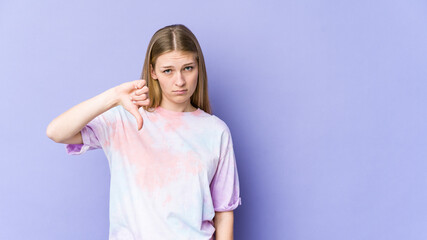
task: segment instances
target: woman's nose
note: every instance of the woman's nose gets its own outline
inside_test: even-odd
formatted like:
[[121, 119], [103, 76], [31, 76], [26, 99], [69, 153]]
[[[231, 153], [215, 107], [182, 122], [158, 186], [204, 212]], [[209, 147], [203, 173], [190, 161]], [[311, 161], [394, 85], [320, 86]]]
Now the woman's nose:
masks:
[[179, 73], [178, 71], [177, 76], [175, 83], [177, 86], [184, 86], [185, 84], [185, 80], [183, 75], [180, 71]]

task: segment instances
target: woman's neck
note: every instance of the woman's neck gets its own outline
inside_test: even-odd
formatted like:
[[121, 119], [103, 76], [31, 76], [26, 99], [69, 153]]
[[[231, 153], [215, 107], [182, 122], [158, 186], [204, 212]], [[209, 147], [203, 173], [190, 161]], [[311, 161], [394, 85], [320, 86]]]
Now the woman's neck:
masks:
[[198, 109], [196, 108], [190, 104], [190, 103], [185, 106], [172, 106], [162, 102], [159, 106], [167, 110], [178, 112], [192, 112]]

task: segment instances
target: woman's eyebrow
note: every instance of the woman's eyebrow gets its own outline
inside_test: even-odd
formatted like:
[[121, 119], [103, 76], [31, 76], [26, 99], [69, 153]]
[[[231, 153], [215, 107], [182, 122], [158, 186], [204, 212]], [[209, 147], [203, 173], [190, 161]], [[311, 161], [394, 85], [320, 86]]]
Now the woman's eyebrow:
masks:
[[[161, 68], [172, 68], [175, 66], [161, 66]], [[182, 66], [192, 65], [195, 63], [193, 62], [189, 62], [191, 63], [187, 63]]]

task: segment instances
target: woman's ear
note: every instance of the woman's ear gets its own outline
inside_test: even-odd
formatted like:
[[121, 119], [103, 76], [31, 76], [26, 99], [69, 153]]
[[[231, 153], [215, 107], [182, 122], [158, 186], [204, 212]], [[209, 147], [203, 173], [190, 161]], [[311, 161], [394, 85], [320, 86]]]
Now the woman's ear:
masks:
[[152, 65], [153, 64], [150, 64], [151, 76], [154, 80], [157, 80], [157, 76]]

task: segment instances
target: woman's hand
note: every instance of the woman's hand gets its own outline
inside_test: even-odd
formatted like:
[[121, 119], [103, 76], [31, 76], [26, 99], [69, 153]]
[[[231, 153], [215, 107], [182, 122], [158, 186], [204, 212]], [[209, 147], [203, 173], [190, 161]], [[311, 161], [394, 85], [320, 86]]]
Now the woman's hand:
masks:
[[138, 109], [142, 106], [148, 106], [149, 102], [148, 93], [148, 87], [144, 85], [146, 85], [146, 80], [142, 79], [128, 82], [126, 82], [116, 87], [115, 86], [115, 91], [118, 97], [118, 104], [122, 105], [122, 106], [136, 118], [139, 131], [142, 128], [143, 124], [143, 119]]

